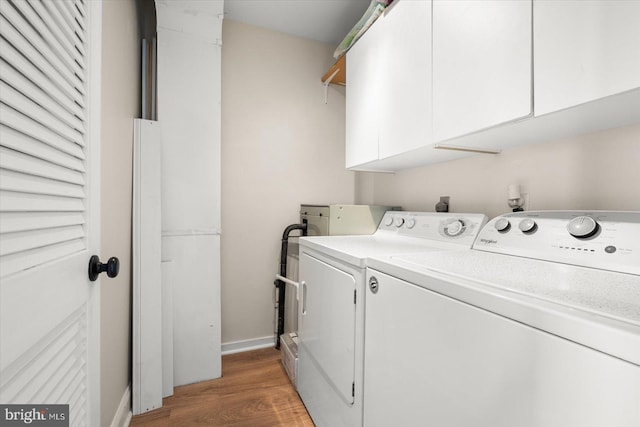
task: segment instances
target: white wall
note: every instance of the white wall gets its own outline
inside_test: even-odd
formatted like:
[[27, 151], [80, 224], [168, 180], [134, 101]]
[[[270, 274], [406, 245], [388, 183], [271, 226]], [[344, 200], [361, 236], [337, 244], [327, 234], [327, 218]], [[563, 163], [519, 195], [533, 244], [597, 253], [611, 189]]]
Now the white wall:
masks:
[[507, 185], [513, 183], [520, 184], [522, 192], [530, 194], [528, 210], [640, 210], [640, 124], [571, 138], [512, 149], [497, 155], [482, 155], [413, 169], [395, 174], [358, 173], [356, 202], [401, 205], [405, 210], [434, 211], [440, 196], [451, 196], [450, 210], [460, 212], [480, 212], [492, 217], [510, 211], [507, 202]]
[[110, 426], [130, 380], [130, 344], [131, 243], [132, 157], [133, 135], [133, 117], [139, 117], [140, 71], [137, 12], [135, 0], [103, 1], [102, 104], [101, 190], [101, 259], [117, 256], [120, 260], [120, 274], [112, 279], [103, 276], [101, 280], [101, 425]]
[[328, 104], [324, 105], [324, 94], [320, 78], [332, 63], [333, 46], [226, 20], [223, 25], [222, 83], [222, 343], [272, 336], [274, 331], [273, 289], [274, 274], [279, 271], [279, 254], [281, 234], [287, 225], [299, 222], [299, 204], [304, 203], [354, 203], [354, 174], [344, 168], [344, 91], [340, 88], [330, 88]]

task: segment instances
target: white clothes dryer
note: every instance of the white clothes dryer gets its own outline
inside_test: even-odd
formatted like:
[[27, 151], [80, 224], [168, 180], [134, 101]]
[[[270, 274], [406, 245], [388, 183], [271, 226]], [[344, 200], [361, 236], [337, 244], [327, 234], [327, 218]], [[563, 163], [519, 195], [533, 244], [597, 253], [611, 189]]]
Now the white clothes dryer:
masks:
[[523, 212], [503, 215], [490, 221], [479, 234], [472, 250], [461, 252], [410, 254], [369, 259], [367, 275], [369, 289], [366, 293], [364, 423], [367, 427], [401, 425], [406, 427], [432, 425], [443, 427], [565, 427], [640, 426], [640, 212]]
[[376, 233], [364, 236], [321, 236], [300, 238], [298, 349], [299, 353], [297, 390], [317, 427], [362, 426], [364, 378], [364, 317], [365, 271], [368, 257], [382, 255], [469, 250], [476, 236], [488, 218], [481, 214], [432, 213], [389, 211], [384, 216]]

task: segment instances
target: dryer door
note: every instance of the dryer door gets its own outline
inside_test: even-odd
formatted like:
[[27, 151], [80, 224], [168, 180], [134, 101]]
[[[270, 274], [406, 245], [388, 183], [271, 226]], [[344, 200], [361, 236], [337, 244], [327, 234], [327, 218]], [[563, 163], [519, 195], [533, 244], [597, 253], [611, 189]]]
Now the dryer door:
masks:
[[[341, 400], [350, 406], [354, 401], [353, 393], [355, 354], [355, 327], [356, 319], [354, 297], [356, 286], [356, 277], [303, 252], [300, 259], [301, 287], [299, 306], [300, 313], [298, 333], [301, 347], [299, 381], [304, 382], [298, 386], [314, 388], [313, 384], [305, 384], [305, 374], [302, 370], [304, 365], [312, 365], [314, 370], [319, 370], [324, 378], [331, 383], [332, 388], [338, 392]], [[306, 357], [310, 360], [301, 360]]]

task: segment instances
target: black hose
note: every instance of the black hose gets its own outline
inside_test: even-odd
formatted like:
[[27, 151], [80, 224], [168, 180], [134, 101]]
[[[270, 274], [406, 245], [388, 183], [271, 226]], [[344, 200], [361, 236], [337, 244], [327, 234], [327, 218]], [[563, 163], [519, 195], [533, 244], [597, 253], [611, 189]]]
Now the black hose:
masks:
[[[275, 348], [280, 349], [280, 337], [284, 332], [285, 301], [286, 289], [286, 283], [276, 278], [274, 284], [278, 290], [278, 297], [277, 301], [278, 305], [278, 312], [276, 338], [276, 343]], [[301, 230], [304, 237], [306, 235], [307, 227], [306, 221], [301, 224], [292, 224], [286, 227], [283, 233], [281, 242], [280, 265], [280, 275], [285, 278], [287, 274], [287, 262], [288, 242], [289, 234], [295, 230]]]

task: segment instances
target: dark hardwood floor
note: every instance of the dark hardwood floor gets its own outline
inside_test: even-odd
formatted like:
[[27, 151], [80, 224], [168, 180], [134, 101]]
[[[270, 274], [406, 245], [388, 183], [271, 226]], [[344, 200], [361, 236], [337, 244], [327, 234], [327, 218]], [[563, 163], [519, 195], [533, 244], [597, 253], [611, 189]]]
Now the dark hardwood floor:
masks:
[[292, 426], [314, 426], [299, 397], [289, 380], [280, 362], [280, 352], [272, 348], [223, 356], [222, 361], [222, 378], [176, 388], [173, 396], [164, 399], [162, 408], [133, 418], [130, 426], [135, 427], [159, 426], [249, 426], [253, 427]]

